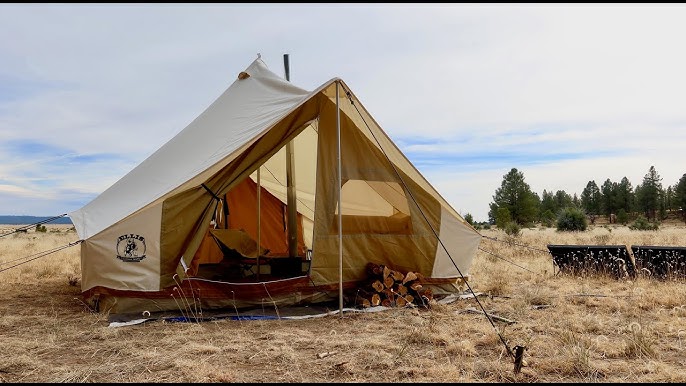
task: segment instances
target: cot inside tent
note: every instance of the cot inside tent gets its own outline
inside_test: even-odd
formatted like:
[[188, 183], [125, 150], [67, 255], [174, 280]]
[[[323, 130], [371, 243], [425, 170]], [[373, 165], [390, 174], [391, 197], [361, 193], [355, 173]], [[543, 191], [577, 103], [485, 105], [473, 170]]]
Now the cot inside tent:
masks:
[[97, 309], [115, 314], [178, 310], [180, 296], [202, 304], [203, 309], [314, 302], [336, 299], [339, 288], [353, 289], [367, 278], [366, 266], [370, 263], [388, 266], [395, 270], [420, 273], [424, 285], [434, 287], [436, 293], [459, 291], [461, 279], [467, 277], [481, 237], [422, 176], [371, 116], [345, 82], [335, 77], [311, 92], [302, 89], [276, 75], [258, 58], [200, 115], [162, 147], [88, 204], [69, 214], [81, 239], [82, 290], [85, 301]]

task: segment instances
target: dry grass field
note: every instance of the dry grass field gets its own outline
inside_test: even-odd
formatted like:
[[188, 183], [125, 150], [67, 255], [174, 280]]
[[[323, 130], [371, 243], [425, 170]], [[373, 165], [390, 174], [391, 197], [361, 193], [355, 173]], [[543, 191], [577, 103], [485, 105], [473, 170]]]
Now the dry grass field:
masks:
[[[686, 283], [661, 281], [640, 277], [635, 280], [555, 275], [551, 256], [544, 252], [547, 244], [606, 244], [686, 246], [686, 227], [665, 225], [658, 231], [632, 231], [625, 227], [596, 226], [584, 233], [564, 233], [549, 229], [524, 229], [514, 244], [484, 238], [479, 253], [472, 268], [470, 283], [488, 312], [516, 322], [512, 324], [495, 321], [496, 326], [510, 346], [525, 346], [525, 366], [517, 375], [494, 328], [484, 316], [463, 311], [478, 306], [473, 298], [446, 304], [435, 304], [429, 309], [394, 309], [373, 313], [347, 313], [303, 320], [221, 320], [197, 323], [150, 322], [126, 327], [110, 327], [106, 315], [90, 313], [79, 299], [79, 247], [71, 247], [0, 273], [0, 382], [474, 382], [686, 382]], [[14, 234], [0, 239], [0, 270], [12, 265], [12, 260], [66, 245], [78, 237], [66, 226], [48, 226], [48, 232]], [[506, 240], [505, 234], [496, 230], [483, 230], [485, 236]], [[0, 226], [0, 234], [14, 227]]]

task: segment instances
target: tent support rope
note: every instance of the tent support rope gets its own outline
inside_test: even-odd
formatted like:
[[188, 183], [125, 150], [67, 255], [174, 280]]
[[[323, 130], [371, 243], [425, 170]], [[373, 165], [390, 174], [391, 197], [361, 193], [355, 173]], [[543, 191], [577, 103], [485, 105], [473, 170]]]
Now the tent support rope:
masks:
[[[483, 238], [488, 239], [493, 241], [497, 241], [517, 246], [519, 246], [530, 249], [531, 250], [540, 252], [548, 254], [552, 257], [552, 255], [550, 251], [532, 247], [530, 246], [525, 245], [516, 243], [511, 241], [505, 241], [483, 235], [482, 236]], [[552, 269], [553, 275], [555, 272], [555, 263], [553, 259], [552, 261]]]
[[503, 260], [515, 266], [534, 274], [536, 274], [536, 273], [511, 261], [504, 258], [495, 254], [495, 253], [485, 250], [479, 247], [478, 249], [495, 257]]
[[483, 238], [488, 239], [493, 241], [497, 241], [505, 243], [523, 247], [527, 248], [531, 250], [542, 252], [548, 254], [550, 254], [550, 252], [542, 249], [536, 248], [522, 244], [519, 244], [511, 241], [507, 241], [499, 240], [499, 239], [482, 235]]
[[393, 169], [395, 173], [417, 207], [438, 241], [457, 270], [460, 276], [491, 325], [506, 349], [508, 354], [514, 359], [515, 355], [496, 326], [493, 320], [474, 292], [467, 280], [464, 276], [452, 257], [440, 238], [438, 234], [431, 224], [409, 188], [393, 163], [390, 159], [366, 121], [364, 117], [357, 106], [353, 101], [351, 91], [344, 89], [345, 93], [353, 106], [367, 127], [370, 133]]
[[42, 252], [32, 255], [18, 259], [12, 260], [13, 261], [17, 261], [23, 259], [29, 259], [22, 262], [6, 268], [0, 270], [2, 272], [29, 262], [48, 255], [52, 253], [56, 252], [81, 243], [84, 240], [78, 240], [63, 246], [54, 248], [50, 250]]
[[62, 217], [67, 216], [67, 214], [60, 214], [62, 215], [52, 217], [38, 222], [18, 228], [8, 233], [7, 233], [0, 235], [0, 237], [4, 237], [11, 234], [25, 230], [37, 225], [47, 223]]

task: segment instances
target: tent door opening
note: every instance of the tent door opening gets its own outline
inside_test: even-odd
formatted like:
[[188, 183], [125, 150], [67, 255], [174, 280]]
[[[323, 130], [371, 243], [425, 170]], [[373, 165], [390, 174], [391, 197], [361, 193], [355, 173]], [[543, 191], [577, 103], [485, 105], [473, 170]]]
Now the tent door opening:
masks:
[[[290, 152], [285, 145], [249, 176], [224, 195], [211, 224], [193, 260], [195, 276], [213, 280], [232, 282], [261, 282], [309, 275], [313, 251], [312, 247], [316, 170], [317, 131], [315, 121], [294, 138]], [[289, 200], [289, 189], [297, 191], [295, 225], [297, 229], [293, 233], [289, 228], [291, 223], [289, 205], [295, 200]], [[296, 171], [295, 187], [288, 181], [288, 165]], [[294, 249], [292, 243], [289, 237], [296, 238]], [[290, 155], [291, 165], [286, 162]]]

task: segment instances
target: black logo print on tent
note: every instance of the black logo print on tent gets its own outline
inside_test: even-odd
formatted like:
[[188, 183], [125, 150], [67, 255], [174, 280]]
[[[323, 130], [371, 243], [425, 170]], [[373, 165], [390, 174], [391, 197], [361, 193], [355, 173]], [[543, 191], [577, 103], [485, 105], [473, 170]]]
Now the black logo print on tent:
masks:
[[135, 234], [121, 235], [117, 240], [117, 244], [116, 248], [117, 252], [117, 258], [125, 262], [139, 262], [147, 256], [145, 254], [146, 250], [145, 237]]

